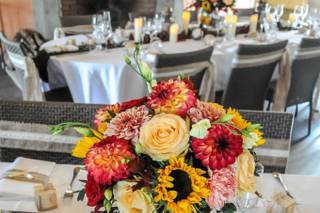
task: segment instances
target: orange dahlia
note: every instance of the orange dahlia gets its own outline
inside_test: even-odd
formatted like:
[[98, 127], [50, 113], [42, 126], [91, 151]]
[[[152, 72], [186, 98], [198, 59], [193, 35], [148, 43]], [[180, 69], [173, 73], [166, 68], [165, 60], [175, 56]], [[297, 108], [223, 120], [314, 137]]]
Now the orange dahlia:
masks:
[[152, 88], [152, 92], [148, 99], [147, 103], [150, 108], [154, 109], [156, 113], [164, 112], [165, 113], [171, 113], [176, 114], [181, 116], [185, 116], [189, 109], [195, 106], [197, 100], [196, 95], [191, 85], [186, 82], [182, 80], [170, 80], [168, 81], [164, 81], [159, 83]]
[[94, 178], [95, 182], [102, 184], [109, 185], [120, 180], [126, 179], [129, 175], [128, 164], [131, 160], [135, 158], [134, 153], [132, 149], [132, 145], [127, 141], [123, 139], [119, 139], [113, 136], [105, 139], [99, 143], [95, 144], [90, 150], [87, 154], [86, 158], [84, 161], [87, 170], [90, 175]]
[[242, 144], [243, 144], [242, 138], [240, 133], [237, 129], [230, 125], [217, 125], [212, 126], [208, 131], [208, 135], [204, 139], [192, 138], [192, 148], [195, 154], [195, 157], [201, 161], [204, 166], [208, 166], [211, 170], [222, 169], [235, 162], [237, 157], [243, 152]]
[[105, 126], [106, 122], [110, 121], [111, 120], [113, 116], [112, 114], [116, 114], [120, 112], [120, 104], [116, 104], [112, 105], [109, 105], [105, 106], [102, 108], [97, 110], [95, 117], [94, 123], [99, 130], [102, 126]]

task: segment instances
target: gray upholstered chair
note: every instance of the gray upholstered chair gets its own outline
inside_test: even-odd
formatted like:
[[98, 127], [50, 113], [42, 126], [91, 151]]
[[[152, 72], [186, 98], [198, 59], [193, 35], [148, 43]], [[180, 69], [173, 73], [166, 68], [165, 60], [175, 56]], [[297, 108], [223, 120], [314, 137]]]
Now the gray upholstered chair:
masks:
[[276, 43], [259, 45], [240, 45], [239, 47], [238, 56], [233, 65], [233, 69], [226, 89], [223, 93], [221, 103], [226, 107], [230, 107], [247, 110], [264, 110], [264, 101], [266, 97], [269, 83], [276, 67], [279, 63], [286, 49], [287, 41], [281, 41]]
[[[60, 101], [73, 102], [71, 94], [67, 87], [59, 88], [49, 91], [43, 92], [41, 86], [41, 80], [38, 74], [38, 70], [32, 60], [30, 60], [33, 66], [27, 66], [27, 57], [32, 57], [25, 55], [19, 43], [11, 41], [6, 38], [2, 32], [0, 32], [0, 37], [1, 43], [5, 50], [11, 63], [12, 63], [13, 67], [9, 66], [5, 66], [6, 72], [16, 85], [22, 92], [25, 100], [30, 100], [29, 97], [35, 98], [35, 94], [39, 94], [37, 95], [42, 97], [37, 97], [37, 101], [41, 101], [45, 100], [50, 101]], [[26, 82], [37, 85], [37, 86], [24, 85]], [[26, 79], [33, 79], [29, 80]]]
[[260, 123], [263, 127], [262, 131], [263, 131], [266, 142], [264, 145], [255, 149], [258, 159], [265, 167], [265, 172], [269, 173], [275, 171], [285, 173], [287, 165], [290, 152], [292, 132], [293, 128], [294, 118], [293, 114], [289, 113], [273, 112], [249, 111], [240, 111], [244, 118], [248, 120], [253, 123]]
[[[298, 105], [302, 103], [308, 103], [309, 105], [308, 133], [307, 136], [311, 133], [312, 114], [313, 100], [313, 96], [319, 75], [320, 71], [320, 39], [304, 38], [301, 42], [300, 47], [296, 54], [292, 64], [290, 88], [289, 89], [287, 96], [285, 109], [290, 106], [296, 105], [296, 117], [298, 113]], [[268, 92], [267, 99], [269, 102], [269, 107], [271, 103], [272, 103], [276, 84], [275, 82], [272, 82]]]
[[[52, 161], [63, 164], [78, 164], [82, 162], [81, 160], [74, 158], [69, 154], [78, 139], [73, 137], [69, 138], [50, 138], [49, 128], [50, 126], [65, 122], [70, 121], [92, 124], [96, 110], [102, 106], [96, 105], [88, 105], [68, 103], [58, 102], [18, 102], [0, 101], [0, 162], [12, 162], [19, 156], [36, 159]], [[29, 132], [29, 137], [25, 139], [21, 139], [21, 135], [25, 130], [14, 130], [21, 125], [25, 125], [33, 131]], [[51, 139], [51, 142], [42, 140]], [[39, 126], [43, 130], [39, 132]], [[11, 130], [10, 134], [5, 130]], [[1, 129], [1, 127], [5, 127], [7, 129]], [[8, 127], [10, 125], [13, 127]]]
[[210, 94], [214, 78], [214, 74], [213, 65], [211, 61], [211, 57], [213, 52], [213, 47], [209, 47], [204, 49], [196, 51], [184, 53], [172, 54], [162, 54], [156, 55], [156, 61], [153, 69], [156, 80], [166, 80], [172, 78], [177, 78], [178, 75], [182, 74], [189, 77], [193, 82], [195, 87], [198, 91], [198, 94], [201, 100], [208, 101]]
[[90, 15], [78, 15], [76, 16], [64, 16], [60, 17], [61, 25], [63, 27], [69, 27], [81, 25], [89, 25], [91, 24], [92, 16]]
[[23, 81], [24, 75], [24, 65], [22, 61], [24, 56], [24, 55], [19, 43], [14, 42], [7, 39], [1, 31], [0, 33], [0, 38], [3, 49], [2, 51], [7, 53], [10, 60], [11, 64], [6, 64], [6, 61], [4, 61], [5, 65], [5, 70], [8, 75], [13, 81], [18, 88], [22, 91], [24, 86], [24, 79]]

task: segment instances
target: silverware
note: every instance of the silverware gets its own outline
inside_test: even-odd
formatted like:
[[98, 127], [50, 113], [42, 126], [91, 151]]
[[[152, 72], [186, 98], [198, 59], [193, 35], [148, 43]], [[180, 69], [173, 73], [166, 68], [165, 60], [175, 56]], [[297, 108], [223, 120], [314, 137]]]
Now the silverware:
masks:
[[294, 199], [294, 198], [289, 191], [289, 190], [283, 179], [281, 174], [277, 172], [273, 172], [272, 175], [275, 179], [277, 179], [284, 189], [287, 195], [293, 199]]
[[75, 167], [73, 170], [73, 175], [69, 185], [64, 194], [64, 198], [69, 198], [73, 197], [74, 191], [72, 190], [72, 186], [76, 178], [79, 173], [81, 168], [79, 167]]

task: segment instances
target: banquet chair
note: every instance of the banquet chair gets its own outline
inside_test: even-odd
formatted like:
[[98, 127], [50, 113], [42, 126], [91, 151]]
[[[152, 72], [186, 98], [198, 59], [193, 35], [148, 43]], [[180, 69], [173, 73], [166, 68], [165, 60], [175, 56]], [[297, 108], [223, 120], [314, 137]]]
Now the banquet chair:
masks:
[[240, 45], [239, 47], [237, 59], [233, 63], [233, 69], [226, 89], [220, 97], [222, 96], [222, 101], [216, 100], [223, 105], [223, 106], [246, 110], [264, 110], [264, 101], [267, 94], [269, 83], [276, 67], [279, 63], [286, 49], [287, 41], [281, 41], [276, 43], [259, 45]]
[[[49, 132], [49, 128], [54, 125], [69, 121], [92, 124], [96, 110], [102, 106], [94, 105], [76, 104], [64, 102], [44, 102], [0, 101], [0, 162], [12, 162], [18, 157], [23, 157], [51, 161], [62, 164], [79, 164], [83, 161], [73, 157], [70, 154], [76, 142], [80, 139], [79, 135], [71, 131], [65, 135], [59, 136], [52, 136]], [[22, 137], [25, 133], [29, 137]]]
[[153, 68], [155, 77], [158, 81], [171, 79], [176, 78], [180, 75], [188, 76], [194, 84], [195, 88], [198, 92], [200, 99], [204, 101], [208, 101], [209, 99], [212, 86], [213, 85], [214, 75], [213, 65], [211, 61], [211, 57], [213, 52], [213, 47], [209, 47], [204, 49], [196, 51], [184, 53], [170, 54], [160, 54], [156, 55], [156, 60]]
[[248, 111], [239, 111], [244, 118], [253, 123], [259, 123], [263, 126], [262, 133], [263, 131], [266, 143], [263, 145], [254, 149], [258, 159], [264, 166], [264, 169], [266, 173], [276, 172], [285, 173], [288, 160], [290, 152], [292, 132], [293, 128], [294, 117], [292, 113], [274, 112]]
[[77, 15], [75, 16], [64, 16], [60, 17], [61, 26], [64, 27], [69, 27], [81, 25], [90, 25], [91, 23], [92, 16], [90, 15]]
[[41, 86], [41, 80], [37, 69], [30, 55], [26, 55], [23, 51], [20, 44], [16, 42], [11, 41], [6, 38], [2, 32], [0, 32], [0, 39], [3, 47], [8, 55], [9, 59], [13, 66], [6, 66], [6, 72], [13, 81], [18, 88], [22, 91], [24, 100], [43, 101], [62, 101], [73, 102], [70, 90], [66, 87], [54, 89], [49, 91], [43, 92]]
[[[304, 38], [301, 42], [299, 50], [298, 50], [292, 63], [290, 87], [287, 95], [285, 108], [292, 106], [296, 106], [296, 111], [295, 116], [299, 115], [298, 114], [298, 105], [304, 103], [309, 103], [308, 132], [306, 136], [309, 136], [311, 132], [312, 118], [313, 97], [320, 71], [319, 69], [320, 65], [320, 39]], [[269, 89], [268, 94], [266, 98], [269, 102], [268, 110], [270, 109], [270, 105], [273, 101], [275, 89], [276, 82], [272, 82]]]

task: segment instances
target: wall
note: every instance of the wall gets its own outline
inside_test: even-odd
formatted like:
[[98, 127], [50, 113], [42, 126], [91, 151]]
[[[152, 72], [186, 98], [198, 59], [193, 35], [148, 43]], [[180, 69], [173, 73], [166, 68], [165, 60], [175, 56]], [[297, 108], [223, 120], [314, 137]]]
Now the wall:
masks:
[[61, 12], [60, 9], [60, 0], [32, 0], [33, 2], [33, 14], [35, 22], [35, 29], [42, 34], [45, 38], [49, 39], [53, 37], [53, 32], [56, 27], [60, 26], [60, 17], [59, 17]]
[[317, 7], [316, 8], [320, 9], [320, 1], [318, 0], [309, 0], [311, 7], [313, 8]]
[[0, 0], [0, 30], [4, 32], [11, 40], [17, 32], [21, 29], [26, 28], [33, 29], [35, 28], [35, 24], [32, 11], [32, 0]]

